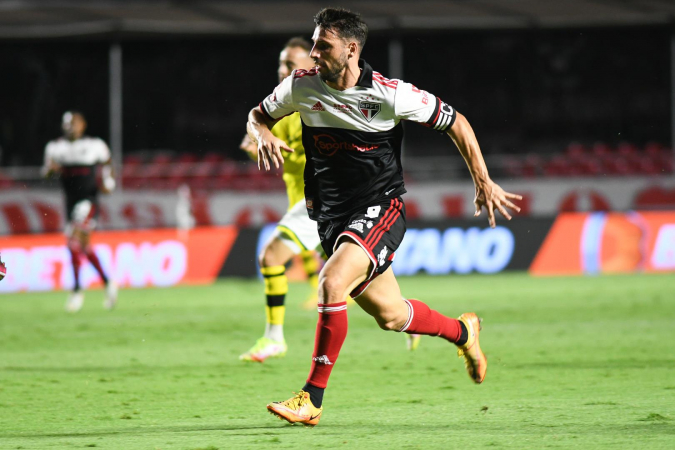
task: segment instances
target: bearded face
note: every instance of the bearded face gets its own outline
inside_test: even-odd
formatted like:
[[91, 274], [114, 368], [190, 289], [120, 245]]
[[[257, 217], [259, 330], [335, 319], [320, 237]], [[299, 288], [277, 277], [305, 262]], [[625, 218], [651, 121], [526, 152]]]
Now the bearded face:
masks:
[[337, 81], [340, 75], [347, 66], [348, 62], [347, 52], [345, 51], [344, 53], [340, 54], [337, 58], [330, 62], [326, 61], [324, 68], [317, 62], [320, 68], [319, 75], [323, 81], [333, 82]]
[[320, 27], [316, 27], [313, 37], [314, 43], [310, 56], [318, 68], [319, 75], [323, 81], [330, 82], [336, 82], [348, 65], [349, 56], [349, 47], [347, 42], [341, 38], [332, 30], [326, 30]]

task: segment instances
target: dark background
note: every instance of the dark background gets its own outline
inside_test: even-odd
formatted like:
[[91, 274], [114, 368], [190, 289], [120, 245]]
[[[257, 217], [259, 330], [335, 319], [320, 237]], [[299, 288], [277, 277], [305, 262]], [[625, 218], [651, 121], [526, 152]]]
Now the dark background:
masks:
[[[424, 32], [408, 30], [399, 35], [404, 48], [404, 79], [443, 98], [466, 116], [476, 130], [485, 154], [498, 154], [559, 151], [571, 141], [616, 143], [626, 141], [641, 145], [651, 140], [669, 145], [670, 101], [669, 27], [656, 25], [647, 27], [615, 27], [572, 29], [539, 29]], [[123, 150], [125, 154], [151, 150], [203, 153], [216, 150], [233, 159], [247, 158], [237, 148], [244, 132], [247, 112], [275, 87], [277, 54], [290, 35], [123, 40]], [[83, 111], [89, 120], [89, 134], [108, 140], [108, 41], [52, 39], [45, 41], [16, 40], [0, 42], [0, 163], [4, 165], [41, 165], [44, 143], [60, 134], [60, 115], [69, 108]], [[407, 155], [437, 155], [447, 151], [447, 139], [417, 125], [407, 125]], [[388, 44], [393, 34], [373, 32], [362, 55], [378, 72], [388, 75]]]

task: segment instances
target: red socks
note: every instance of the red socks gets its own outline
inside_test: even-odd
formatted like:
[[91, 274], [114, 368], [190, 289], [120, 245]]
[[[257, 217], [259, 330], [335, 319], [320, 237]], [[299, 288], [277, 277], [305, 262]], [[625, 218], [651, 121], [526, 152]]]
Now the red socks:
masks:
[[108, 279], [106, 276], [99, 259], [91, 246], [87, 245], [83, 251], [79, 242], [73, 238], [68, 241], [68, 248], [70, 252], [74, 276], [74, 290], [80, 290], [79, 273], [81, 265], [81, 256], [84, 254], [94, 267], [100, 276], [103, 282], [107, 285]]
[[418, 300], [413, 299], [405, 300], [408, 305], [409, 311], [409, 315], [408, 320], [400, 331], [410, 334], [417, 334], [435, 336], [439, 336], [451, 342], [456, 343], [460, 340], [462, 328], [459, 320], [450, 318], [443, 315], [434, 310], [432, 310], [424, 303]]
[[[313, 354], [313, 361], [307, 383], [318, 388], [325, 389], [333, 367], [346, 337], [348, 326], [346, 301], [328, 305], [318, 304], [319, 316], [315, 338], [315, 346]], [[410, 334], [417, 334], [439, 336], [451, 342], [456, 343], [460, 340], [462, 333], [462, 328], [459, 321], [445, 316], [430, 308], [424, 303], [418, 300], [405, 300], [409, 309], [409, 319], [400, 331]]]
[[307, 383], [319, 388], [326, 388], [329, 376], [336, 361], [347, 334], [348, 325], [347, 314], [347, 306], [346, 302], [342, 302], [327, 305], [321, 304], [318, 305], [319, 315], [315, 338], [315, 346], [312, 359], [313, 361]]
[[79, 276], [79, 271], [81, 263], [80, 258], [81, 253], [79, 244], [75, 242], [68, 242], [68, 248], [70, 252], [73, 270], [74, 278], [74, 290], [76, 291], [80, 289]]
[[85, 253], [87, 257], [99, 274], [103, 282], [107, 284], [108, 280], [97, 256], [91, 246], [87, 246], [85, 249]]

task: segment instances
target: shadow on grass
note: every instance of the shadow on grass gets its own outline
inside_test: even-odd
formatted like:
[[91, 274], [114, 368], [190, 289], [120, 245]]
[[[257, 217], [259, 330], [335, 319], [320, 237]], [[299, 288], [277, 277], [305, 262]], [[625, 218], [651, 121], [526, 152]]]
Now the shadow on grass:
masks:
[[[229, 426], [225, 425], [203, 426], [174, 426], [138, 428], [116, 429], [99, 430], [90, 432], [54, 433], [28, 433], [6, 434], [0, 434], [1, 438], [66, 438], [89, 437], [102, 437], [119, 435], [142, 434], [176, 433], [191, 432], [218, 431], [253, 431], [250, 433], [230, 433], [227, 435], [242, 435], [244, 436], [266, 434], [260, 430], [278, 431], [287, 427], [283, 425], [276, 424], [264, 426], [252, 425]], [[288, 427], [292, 427], [289, 423]]]
[[[182, 371], [187, 370], [192, 371], [196, 369], [213, 369], [217, 370], [230, 366], [222, 362], [212, 364], [190, 365], [170, 365], [164, 366], [152, 365], [148, 365], [140, 363], [132, 365], [116, 366], [82, 366], [60, 367], [22, 366], [0, 366], [0, 372], [14, 372], [21, 373], [25, 372], [50, 373], [74, 373], [103, 372], [107, 373], [114, 372], [128, 372], [137, 375], [142, 375], [156, 371], [160, 371], [164, 373], [167, 371]], [[246, 367], [238, 361], [231, 364]]]
[[657, 360], [646, 360], [642, 361], [633, 359], [613, 359], [615, 360], [597, 361], [559, 361], [537, 362], [517, 364], [510, 366], [515, 369], [540, 368], [543, 369], [559, 368], [576, 370], [581, 369], [641, 369], [664, 368], [675, 368], [675, 360], [669, 360], [665, 359]]

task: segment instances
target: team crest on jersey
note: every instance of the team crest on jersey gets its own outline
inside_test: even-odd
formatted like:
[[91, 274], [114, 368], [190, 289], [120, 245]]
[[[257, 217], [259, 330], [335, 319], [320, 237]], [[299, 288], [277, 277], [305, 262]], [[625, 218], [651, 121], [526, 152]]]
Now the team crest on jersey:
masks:
[[374, 117], [381, 111], [381, 103], [377, 103], [364, 101], [359, 101], [359, 110], [363, 115], [368, 122], [371, 122]]

